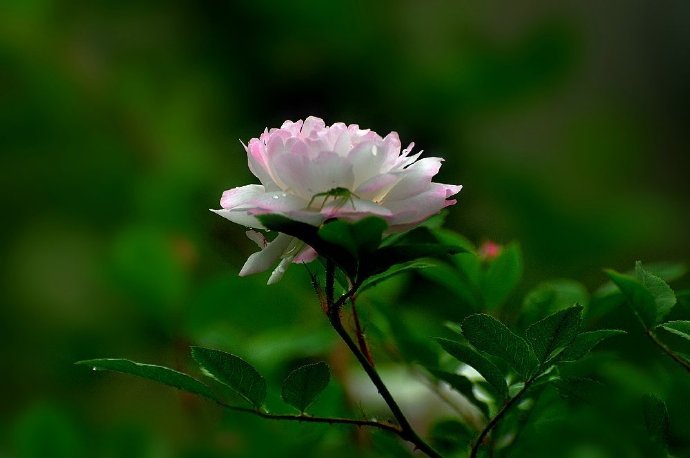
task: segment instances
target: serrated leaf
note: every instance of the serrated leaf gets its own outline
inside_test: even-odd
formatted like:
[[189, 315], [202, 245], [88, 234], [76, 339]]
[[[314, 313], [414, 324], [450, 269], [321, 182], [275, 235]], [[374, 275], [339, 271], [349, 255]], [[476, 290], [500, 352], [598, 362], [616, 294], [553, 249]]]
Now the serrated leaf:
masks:
[[140, 363], [125, 359], [117, 359], [108, 358], [104, 359], [95, 359], [80, 361], [75, 364], [88, 366], [98, 370], [105, 370], [123, 373], [136, 376], [150, 380], [184, 391], [202, 396], [215, 401], [216, 397], [205, 384], [188, 375], [163, 366]]
[[500, 403], [508, 397], [508, 389], [506, 381], [501, 371], [495, 364], [466, 344], [448, 339], [440, 338], [436, 338], [437, 341], [445, 351], [459, 361], [473, 368], [482, 375], [489, 385], [493, 387], [498, 398]]
[[304, 412], [313, 402], [316, 398], [327, 386], [330, 380], [330, 371], [327, 364], [323, 362], [320, 362], [300, 367], [291, 372], [284, 381], [282, 387], [282, 399], [287, 403], [299, 410], [300, 412]]
[[564, 348], [574, 340], [578, 332], [581, 322], [582, 306], [576, 305], [548, 316], [537, 322], [529, 326], [526, 331], [526, 338], [538, 360], [544, 364], [548, 360], [558, 351]]
[[648, 394], [643, 397], [643, 411], [646, 427], [652, 438], [658, 442], [665, 443], [668, 435], [669, 423], [668, 411], [664, 401], [654, 395]]
[[619, 330], [612, 330], [602, 329], [578, 334], [570, 345], [558, 356], [558, 361], [563, 362], [576, 361], [587, 355], [591, 350], [604, 340], [615, 335], [625, 334], [625, 331]]
[[679, 320], [675, 321], [670, 321], [663, 323], [658, 326], [670, 332], [686, 339], [690, 340], [690, 321], [684, 321]]
[[656, 322], [660, 322], [669, 313], [676, 303], [676, 297], [673, 291], [667, 283], [661, 278], [645, 269], [640, 261], [636, 261], [635, 270], [637, 278], [642, 284], [651, 294], [654, 298], [656, 306]]
[[496, 319], [486, 314], [477, 314], [466, 317], [462, 324], [463, 334], [476, 349], [504, 360], [514, 368], [516, 372], [526, 378], [530, 375], [537, 365], [538, 361], [525, 340], [511, 331], [502, 323]]
[[654, 327], [656, 320], [656, 304], [653, 296], [636, 278], [610, 270], [605, 271], [609, 277], [621, 291], [627, 302], [643, 324], [648, 329]]
[[[474, 405], [487, 416], [489, 415], [488, 406], [476, 397], [473, 391], [473, 383], [463, 375], [453, 373], [441, 370], [432, 369], [428, 369], [431, 375], [437, 379], [446, 383], [452, 388], [464, 396]], [[499, 401], [500, 403], [503, 399], [502, 397]]]
[[381, 273], [372, 276], [368, 278], [363, 282], [358, 291], [360, 293], [379, 284], [384, 281], [400, 274], [408, 272], [426, 269], [436, 265], [429, 262], [415, 261], [405, 263], [396, 265]]
[[258, 409], [262, 406], [266, 396], [267, 388], [266, 381], [253, 366], [236, 356], [219, 350], [209, 349], [198, 347], [192, 347], [192, 357], [200, 366], [204, 374], [231, 388]]
[[488, 309], [493, 309], [503, 304], [513, 290], [517, 285], [522, 275], [522, 257], [519, 245], [512, 243], [503, 248], [500, 255], [490, 262], [480, 282], [482, 293], [484, 297], [485, 304]]

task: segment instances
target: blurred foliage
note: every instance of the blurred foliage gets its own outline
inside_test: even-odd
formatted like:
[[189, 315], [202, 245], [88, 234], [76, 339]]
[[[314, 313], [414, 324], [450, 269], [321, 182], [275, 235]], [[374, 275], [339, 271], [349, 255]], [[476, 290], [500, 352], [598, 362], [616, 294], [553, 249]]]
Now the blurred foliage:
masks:
[[[528, 4], [440, 2], [271, 2], [64, 2], [45, 0], [7, 0], [0, 7], [0, 198], [6, 217], [0, 228], [0, 339], [0, 358], [4, 363], [0, 404], [0, 454], [12, 456], [184, 457], [351, 456], [353, 442], [362, 456], [404, 456], [405, 449], [386, 435], [318, 425], [282, 424], [222, 412], [208, 403], [121, 376], [97, 377], [72, 362], [97, 356], [121, 356], [187, 370], [192, 364], [186, 349], [190, 343], [246, 354], [268, 379], [270, 394], [293, 369], [315, 360], [328, 360], [337, 380], [351, 380], [350, 365], [323, 318], [303, 269], [291, 269], [279, 286], [265, 288], [266, 277], [236, 278], [238, 268], [253, 248], [240, 229], [211, 214], [222, 190], [252, 181], [239, 139], [246, 141], [266, 127], [312, 114], [386, 131], [397, 130], [404, 141], [447, 158], [441, 180], [465, 185], [447, 224], [475, 242], [519, 240], [523, 281], [495, 297], [462, 296], [420, 274], [396, 278], [369, 290], [360, 311], [378, 355], [396, 360], [408, 352], [422, 362], [441, 356], [430, 337], [446, 332], [437, 325], [485, 309], [466, 305], [480, 297], [495, 305], [491, 313], [520, 329], [577, 298], [584, 300], [587, 329], [622, 328], [629, 333], [601, 344], [606, 352], [590, 355], [570, 376], [594, 375], [616, 383], [619, 402], [654, 393], [668, 405], [670, 450], [688, 455], [688, 377], [649, 344], [634, 317], [608, 284], [600, 266], [628, 269], [635, 259], [683, 261], [690, 252], [690, 201], [687, 126], [690, 89], [690, 8], [687, 2], [535, 2]], [[635, 456], [645, 450], [625, 426], [625, 415], [607, 419], [595, 404], [574, 401], [567, 412], [553, 407], [559, 394], [548, 388], [533, 407], [543, 412], [519, 438], [525, 456], [539, 456], [557, 447], [567, 457]], [[331, 414], [382, 410], [375, 404], [359, 405], [340, 384], [332, 382], [313, 407]], [[687, 275], [673, 284], [678, 302], [666, 320], [675, 322], [690, 316]], [[458, 425], [450, 422], [434, 429], [436, 439], [449, 449]], [[661, 330], [658, 334], [682, 353], [690, 353], [687, 339]]]

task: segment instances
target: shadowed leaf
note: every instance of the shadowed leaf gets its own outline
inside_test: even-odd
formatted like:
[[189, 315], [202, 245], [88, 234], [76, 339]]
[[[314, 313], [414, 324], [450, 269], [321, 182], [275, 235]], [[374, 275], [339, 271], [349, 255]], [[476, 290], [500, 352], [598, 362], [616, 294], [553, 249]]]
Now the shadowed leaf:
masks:
[[673, 291], [667, 283], [661, 278], [651, 273], [643, 267], [641, 262], [637, 260], [635, 267], [636, 276], [642, 284], [651, 294], [654, 298], [656, 306], [656, 322], [661, 322], [671, 310], [676, 303], [676, 297]]
[[265, 379], [257, 372], [255, 368], [237, 356], [222, 351], [197, 347], [192, 347], [192, 357], [200, 366], [204, 374], [228, 386], [252, 404], [255, 408], [260, 408], [265, 400], [267, 388]]
[[663, 323], [658, 326], [670, 332], [686, 339], [690, 340], [690, 321], [682, 321], [671, 321]]
[[504, 377], [500, 369], [493, 363], [470, 346], [460, 342], [442, 338], [436, 338], [437, 341], [445, 351], [459, 361], [473, 368], [482, 375], [487, 382], [495, 391], [500, 403], [508, 397], [508, 388]]
[[184, 391], [199, 395], [215, 401], [217, 399], [206, 385], [194, 378], [188, 375], [163, 366], [154, 365], [135, 362], [125, 359], [94, 359], [76, 362], [76, 364], [88, 366], [98, 370], [105, 370], [129, 374], [157, 382]]
[[502, 323], [489, 315], [481, 314], [467, 316], [462, 324], [462, 333], [474, 347], [481, 351], [500, 358], [506, 361], [514, 368], [516, 372], [524, 377], [528, 377], [537, 366], [538, 361], [525, 340], [511, 331]]
[[581, 319], [582, 307], [577, 305], [555, 313], [529, 326], [526, 331], [526, 337], [534, 352], [538, 360], [543, 363], [547, 361], [559, 350], [564, 348], [574, 340], [580, 327]]
[[330, 380], [330, 371], [328, 366], [324, 361], [300, 367], [291, 372], [284, 381], [282, 387], [282, 397], [285, 402], [298, 409], [300, 412], [304, 412], [307, 408], [326, 387]]
[[558, 360], [562, 362], [575, 361], [585, 356], [595, 347], [604, 340], [612, 336], [625, 334], [625, 331], [619, 330], [612, 330], [602, 329], [578, 334], [570, 345], [562, 352], [558, 355]]

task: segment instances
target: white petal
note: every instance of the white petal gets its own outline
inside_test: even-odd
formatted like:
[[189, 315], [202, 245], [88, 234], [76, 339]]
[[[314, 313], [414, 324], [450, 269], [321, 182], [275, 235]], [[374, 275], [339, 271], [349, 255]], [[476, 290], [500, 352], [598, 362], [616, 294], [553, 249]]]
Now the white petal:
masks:
[[265, 271], [269, 269], [274, 264], [277, 259], [281, 257], [284, 252], [295, 238], [281, 233], [264, 248], [264, 249], [249, 256], [239, 274], [240, 276], [244, 276]]
[[230, 210], [226, 209], [215, 210], [214, 208], [209, 210], [227, 219], [232, 222], [251, 228], [259, 228], [263, 229], [264, 227], [255, 216], [248, 214], [247, 210], [241, 209]]
[[252, 199], [265, 193], [265, 188], [261, 185], [247, 185], [224, 191], [221, 198], [220, 203], [222, 208], [227, 209], [246, 208], [250, 205], [248, 204]]

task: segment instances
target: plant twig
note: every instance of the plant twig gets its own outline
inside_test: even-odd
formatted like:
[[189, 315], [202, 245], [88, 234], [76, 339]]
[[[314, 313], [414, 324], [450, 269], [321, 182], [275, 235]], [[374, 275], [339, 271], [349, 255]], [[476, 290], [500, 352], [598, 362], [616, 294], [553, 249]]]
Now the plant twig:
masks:
[[357, 340], [360, 349], [367, 359], [371, 365], [371, 366], [375, 366], [374, 362], [363, 332], [361, 326], [356, 307], [356, 296], [352, 295], [350, 298], [351, 305]]
[[490, 432], [494, 429], [507, 413], [522, 397], [536, 378], [536, 374], [526, 381], [524, 386], [516, 395], [506, 402], [496, 415], [489, 421], [475, 441], [472, 446], [470, 454], [470, 458], [476, 458], [480, 447]]
[[252, 414], [266, 419], [287, 421], [291, 421], [312, 423], [341, 424], [353, 425], [359, 427], [370, 427], [388, 431], [399, 435], [401, 431], [400, 427], [392, 423], [382, 421], [374, 420], [355, 419], [335, 417], [325, 417], [313, 416], [306, 414], [297, 415], [281, 414], [273, 414], [260, 410], [244, 407], [228, 405], [220, 401], [216, 401], [218, 404], [227, 409]]
[[395, 433], [403, 439], [413, 444], [415, 448], [423, 452], [432, 458], [442, 458], [440, 454], [422, 439], [414, 430], [376, 370], [370, 363], [347, 332], [342, 323], [340, 315], [340, 309], [345, 302], [354, 295], [359, 285], [355, 283], [350, 290], [335, 303], [333, 297], [327, 297], [333, 293], [334, 275], [334, 263], [328, 259], [326, 270], [326, 283], [327, 301], [330, 305], [328, 317], [333, 327], [354, 355], [365, 372], [377, 389], [379, 393], [388, 406], [399, 425], [399, 430]]
[[659, 339], [653, 331], [649, 329], [646, 329], [646, 333], [649, 338], [663, 351], [671, 358], [689, 372], [690, 372], [690, 363], [678, 355], [663, 342]]

